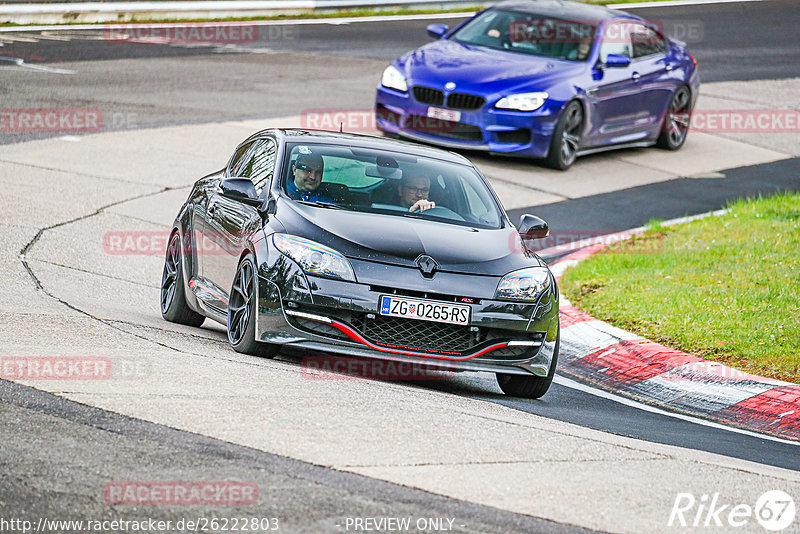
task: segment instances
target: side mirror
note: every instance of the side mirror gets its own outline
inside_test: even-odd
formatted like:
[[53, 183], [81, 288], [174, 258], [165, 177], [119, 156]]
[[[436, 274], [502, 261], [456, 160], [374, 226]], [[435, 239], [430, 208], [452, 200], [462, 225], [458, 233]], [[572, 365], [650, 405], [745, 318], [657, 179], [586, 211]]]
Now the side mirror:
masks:
[[608, 68], [625, 68], [629, 66], [631, 61], [629, 57], [619, 54], [608, 54], [605, 61], [604, 66]]
[[443, 37], [446, 32], [448, 31], [449, 27], [448, 25], [440, 24], [432, 24], [427, 27], [427, 32], [430, 37], [435, 39], [439, 39]]
[[233, 177], [225, 179], [221, 182], [221, 191], [223, 196], [239, 201], [252, 206], [259, 207], [262, 205], [262, 200], [258, 198], [254, 185], [251, 180], [245, 178]]
[[521, 215], [519, 226], [518, 224], [518, 233], [526, 239], [537, 239], [547, 237], [549, 234], [548, 224], [540, 218], [529, 214]]

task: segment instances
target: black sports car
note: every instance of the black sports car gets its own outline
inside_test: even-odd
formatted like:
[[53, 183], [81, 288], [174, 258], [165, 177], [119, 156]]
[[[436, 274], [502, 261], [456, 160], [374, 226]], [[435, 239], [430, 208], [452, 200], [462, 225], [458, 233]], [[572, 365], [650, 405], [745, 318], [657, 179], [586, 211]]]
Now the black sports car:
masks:
[[450, 371], [495, 371], [501, 389], [509, 395], [536, 398], [547, 392], [555, 372], [559, 346], [558, 293], [556, 283], [545, 263], [528, 248], [528, 240], [547, 235], [547, 223], [528, 214], [522, 217], [519, 228], [514, 227], [488, 183], [468, 160], [451, 152], [388, 139], [324, 132], [273, 129], [257, 132], [237, 147], [225, 169], [198, 180], [176, 219], [168, 244], [161, 286], [161, 313], [166, 320], [199, 327], [207, 317], [226, 325], [230, 343], [237, 352], [272, 357], [285, 345], [356, 356], [426, 364]]

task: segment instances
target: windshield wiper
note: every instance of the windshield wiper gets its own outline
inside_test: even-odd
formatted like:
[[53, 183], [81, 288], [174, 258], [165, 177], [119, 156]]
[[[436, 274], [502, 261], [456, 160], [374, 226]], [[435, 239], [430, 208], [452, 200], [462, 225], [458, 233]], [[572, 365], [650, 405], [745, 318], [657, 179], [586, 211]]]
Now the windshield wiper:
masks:
[[311, 206], [332, 209], [344, 210], [348, 209], [340, 205], [332, 203], [320, 201], [311, 201], [297, 200], [298, 203]]

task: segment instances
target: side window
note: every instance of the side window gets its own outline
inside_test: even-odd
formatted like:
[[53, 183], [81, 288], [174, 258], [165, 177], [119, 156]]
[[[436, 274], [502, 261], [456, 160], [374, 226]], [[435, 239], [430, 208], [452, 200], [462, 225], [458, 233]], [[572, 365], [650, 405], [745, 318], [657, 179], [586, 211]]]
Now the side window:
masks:
[[631, 37], [633, 48], [634, 58], [643, 57], [666, 52], [667, 46], [664, 38], [652, 29], [641, 25], [635, 25], [631, 33]]
[[268, 186], [273, 175], [276, 162], [277, 144], [273, 139], [268, 138], [259, 141], [253, 152], [246, 166], [246, 172], [245, 176], [249, 177], [254, 183], [257, 193], [260, 194], [264, 188]]
[[229, 168], [229, 173], [231, 177], [240, 177], [245, 176], [243, 173], [247, 155], [249, 150], [254, 145], [251, 141], [250, 143], [246, 143], [238, 147], [231, 160]]
[[603, 37], [599, 53], [599, 58], [601, 62], [606, 62], [608, 54], [617, 54], [632, 58], [631, 31], [631, 23], [615, 23], [606, 27], [603, 32]]

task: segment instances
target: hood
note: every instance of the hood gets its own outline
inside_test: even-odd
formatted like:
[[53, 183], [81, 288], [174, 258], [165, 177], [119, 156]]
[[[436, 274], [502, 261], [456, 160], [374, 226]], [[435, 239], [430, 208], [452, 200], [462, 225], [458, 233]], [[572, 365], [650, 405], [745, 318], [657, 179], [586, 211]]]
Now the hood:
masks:
[[411, 85], [425, 85], [440, 88], [447, 82], [453, 82], [457, 85], [455, 91], [475, 93], [487, 96], [507, 94], [511, 91], [545, 91], [551, 86], [571, 78], [586, 69], [587, 63], [560, 60], [463, 44], [445, 38], [428, 44], [408, 54], [399, 60], [399, 66], [406, 75]]
[[515, 228], [511, 227], [491, 230], [396, 216], [372, 214], [312, 207], [284, 200], [280, 204], [277, 214], [287, 233], [300, 236], [331, 247], [349, 258], [408, 267], [416, 269], [416, 259], [425, 253], [435, 259], [439, 266], [438, 270], [457, 273], [501, 276], [518, 269], [544, 264], [537, 256], [525, 250]]

